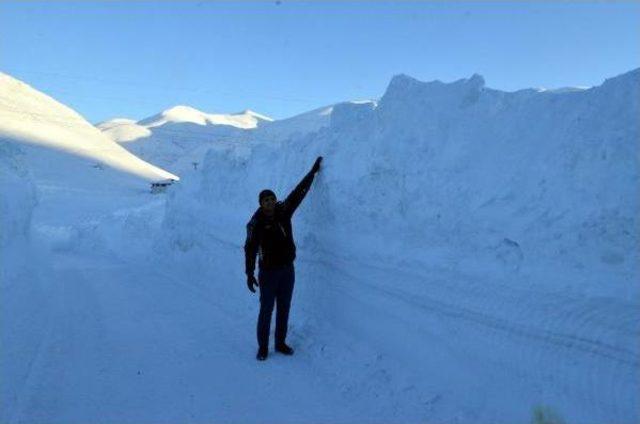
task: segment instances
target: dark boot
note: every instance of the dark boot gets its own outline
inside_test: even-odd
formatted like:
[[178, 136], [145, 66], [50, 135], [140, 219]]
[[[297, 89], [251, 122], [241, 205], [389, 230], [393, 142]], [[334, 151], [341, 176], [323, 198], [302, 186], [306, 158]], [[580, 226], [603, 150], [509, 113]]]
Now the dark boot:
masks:
[[281, 343], [280, 343], [275, 346], [275, 350], [285, 355], [293, 355], [294, 351], [294, 349], [287, 345], [287, 344], [283, 342]]
[[264, 348], [260, 347], [255, 358], [259, 361], [263, 361], [267, 359], [268, 355], [268, 348]]

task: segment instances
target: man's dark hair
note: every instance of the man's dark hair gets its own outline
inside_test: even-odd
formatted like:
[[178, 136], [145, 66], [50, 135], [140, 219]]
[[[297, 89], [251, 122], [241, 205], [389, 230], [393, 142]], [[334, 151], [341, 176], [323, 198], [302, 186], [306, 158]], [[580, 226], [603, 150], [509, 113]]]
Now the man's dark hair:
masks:
[[259, 203], [261, 203], [263, 199], [269, 196], [271, 196], [276, 197], [275, 193], [272, 190], [268, 189], [264, 189], [266, 190], [262, 190], [259, 195]]

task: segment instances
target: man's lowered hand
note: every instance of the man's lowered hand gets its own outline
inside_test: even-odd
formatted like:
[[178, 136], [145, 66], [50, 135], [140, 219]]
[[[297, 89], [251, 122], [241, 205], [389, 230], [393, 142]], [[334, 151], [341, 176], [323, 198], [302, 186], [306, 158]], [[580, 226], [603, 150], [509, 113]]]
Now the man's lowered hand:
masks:
[[254, 275], [248, 275], [247, 278], [247, 285], [249, 290], [253, 293], [255, 293], [255, 287], [258, 287], [259, 285]]

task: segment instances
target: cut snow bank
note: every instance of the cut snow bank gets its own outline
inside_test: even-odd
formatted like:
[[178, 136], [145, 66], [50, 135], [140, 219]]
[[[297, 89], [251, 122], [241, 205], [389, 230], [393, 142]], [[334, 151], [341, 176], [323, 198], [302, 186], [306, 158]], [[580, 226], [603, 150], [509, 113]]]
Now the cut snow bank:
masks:
[[32, 364], [37, 354], [40, 342], [46, 331], [49, 306], [44, 276], [50, 275], [47, 263], [42, 260], [42, 253], [33, 246], [30, 234], [33, 211], [38, 202], [36, 188], [28, 168], [24, 162], [24, 153], [19, 147], [12, 143], [0, 141], [0, 299], [2, 299], [0, 310], [0, 341], [2, 361], [0, 361], [0, 420], [4, 421], [11, 416], [12, 409], [19, 399]]
[[[28, 170], [21, 158], [24, 154], [17, 145], [0, 141], [0, 192], [2, 196], [0, 204], [0, 251], [4, 255], [21, 250], [13, 248], [15, 244], [23, 244], [28, 237], [33, 210], [37, 203], [36, 189]], [[2, 260], [2, 269], [11, 264], [13, 260]]]
[[[200, 288], [215, 285], [216, 296], [239, 296], [243, 281], [245, 225], [257, 206], [258, 191], [270, 187], [283, 199], [321, 154], [325, 158], [321, 171], [293, 220], [298, 249], [297, 273], [301, 277], [296, 304], [303, 323], [291, 333], [310, 350], [309, 333], [319, 338], [341, 332], [347, 341], [363, 341], [398, 368], [390, 374], [381, 369], [372, 387], [388, 390], [397, 408], [382, 420], [403, 422], [418, 421], [427, 413], [401, 396], [409, 386], [428, 396], [430, 420], [448, 422], [525, 422], [535, 404], [549, 404], [570, 422], [637, 422], [638, 358], [639, 205], [640, 70], [635, 70], [587, 90], [557, 93], [529, 90], [507, 93], [486, 88], [480, 75], [451, 83], [424, 83], [406, 76], [394, 77], [379, 104], [347, 104], [334, 107], [329, 126], [275, 145], [260, 142], [220, 145], [208, 150], [200, 167], [183, 175], [183, 184], [170, 190], [161, 239], [156, 247], [174, 260], [171, 267], [193, 276]], [[325, 344], [334, 350], [330, 361], [343, 361], [332, 336], [317, 341], [319, 357]], [[367, 376], [367, 363], [361, 367], [346, 358], [350, 372]], [[367, 389], [356, 385], [354, 397], [367, 397]], [[341, 373], [339, 383], [351, 387]], [[415, 377], [414, 386], [403, 383]]]
[[[170, 207], [181, 217], [203, 208], [234, 220], [230, 240], [241, 241], [244, 222], [255, 208], [258, 190], [271, 186], [283, 198], [307, 170], [316, 155], [325, 155], [324, 167], [297, 219], [297, 238], [302, 245], [313, 240], [317, 248], [340, 255], [352, 255], [411, 266], [424, 265], [513, 273], [540, 283], [629, 297], [638, 289], [632, 284], [638, 273], [638, 157], [640, 134], [638, 120], [639, 70], [606, 81], [602, 86], [583, 91], [558, 93], [524, 90], [513, 94], [485, 88], [483, 78], [478, 76], [448, 84], [437, 82], [424, 83], [403, 75], [394, 78], [376, 108], [372, 103], [336, 105], [329, 127], [293, 140], [280, 150], [256, 143], [242, 146], [223, 146], [209, 151], [197, 180], [178, 190]], [[193, 222], [204, 221], [198, 213]], [[544, 274], [553, 268], [555, 277]]]
[[375, 108], [377, 102], [368, 100], [362, 101], [349, 101], [323, 107], [285, 119], [274, 121], [257, 129], [253, 135], [253, 140], [273, 144], [286, 142], [292, 139], [298, 139], [317, 132], [330, 125], [333, 118], [335, 110], [354, 104], [368, 104], [371, 108]]

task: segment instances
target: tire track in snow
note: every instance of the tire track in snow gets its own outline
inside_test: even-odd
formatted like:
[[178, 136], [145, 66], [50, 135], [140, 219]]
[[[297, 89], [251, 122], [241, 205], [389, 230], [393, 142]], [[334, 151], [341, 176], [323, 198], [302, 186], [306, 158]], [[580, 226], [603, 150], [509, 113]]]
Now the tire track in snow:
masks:
[[57, 296], [54, 295], [49, 306], [47, 313], [48, 317], [45, 329], [37, 344], [36, 350], [28, 364], [25, 375], [17, 392], [15, 398], [15, 403], [12, 405], [7, 405], [8, 409], [8, 423], [17, 422], [20, 416], [21, 411], [25, 408], [25, 404], [30, 392], [35, 384], [36, 377], [40, 370], [46, 348], [51, 342], [55, 320], [55, 312], [58, 308], [57, 303]]
[[[369, 280], [356, 277], [332, 263], [332, 270], [346, 276], [371, 290], [377, 291], [388, 298], [392, 298], [426, 312], [437, 312], [442, 315], [457, 319], [463, 320], [471, 324], [488, 327], [512, 335], [551, 344], [573, 350], [577, 350], [609, 359], [634, 368], [640, 367], [638, 352], [595, 339], [579, 336], [566, 332], [561, 332], [520, 324], [468, 308], [462, 307], [441, 301], [429, 296], [410, 294], [399, 289], [389, 290], [369, 282]], [[586, 307], [574, 312], [565, 309], [566, 315], [554, 322], [565, 322], [569, 328], [580, 330], [593, 329], [598, 321], [593, 316], [598, 312]], [[625, 310], [624, 319], [636, 317], [636, 321], [640, 324], [639, 309]], [[533, 306], [528, 302], [526, 312], [532, 312]], [[634, 334], [623, 334], [628, 337]]]
[[[239, 422], [280, 422], [284, 423], [354, 421], [353, 408], [319, 377], [310, 365], [314, 358], [301, 351], [293, 360], [275, 355], [265, 364], [255, 362], [255, 315], [231, 311], [237, 294], [225, 291], [220, 299], [204, 287], [191, 285], [185, 280], [194, 277], [178, 273], [154, 272], [151, 265], [133, 261], [110, 261], [93, 264], [89, 255], [76, 256], [64, 253], [73, 259], [55, 260], [61, 268], [48, 277], [56, 283], [52, 288], [50, 329], [41, 341], [41, 345], [21, 395], [21, 401], [9, 422]], [[254, 393], [267, 394], [259, 400], [245, 394], [249, 383]], [[228, 277], [215, 275], [217, 289], [227, 283]], [[224, 308], [225, 296], [230, 295], [231, 306]], [[246, 289], [237, 292], [246, 296]], [[287, 408], [276, 407], [287, 404]]]
[[[562, 388], [607, 419], [629, 420], [629, 412], [636, 399], [631, 394], [638, 385], [634, 380], [640, 373], [636, 341], [640, 324], [637, 305], [603, 299], [593, 300], [562, 298], [555, 294], [549, 300], [544, 294], [499, 287], [485, 283], [482, 289], [471, 286], [468, 294], [464, 297], [464, 290], [456, 291], [457, 297], [452, 297], [449, 291], [451, 284], [438, 281], [422, 287], [418, 293], [411, 293], [402, 288], [405, 284], [388, 289], [370, 281], [403, 281], [417, 278], [421, 281], [433, 281], [433, 277], [423, 276], [398, 269], [385, 269], [376, 265], [358, 266], [348, 265], [337, 259], [316, 261], [325, 275], [323, 279], [342, 296], [347, 296], [362, 302], [364, 298], [349, 288], [354, 285], [369, 292], [368, 296], [379, 297], [382, 302], [369, 302], [372, 310], [392, 302], [397, 304], [393, 309], [402, 310], [408, 307], [415, 311], [407, 316], [439, 316], [438, 321], [466, 331], [482, 332], [488, 340], [470, 343], [469, 348], [488, 351], [492, 349], [516, 354], [517, 358], [504, 357], [505, 365], [531, 379], [531, 384], [538, 384], [543, 393], [554, 387]], [[452, 345], [465, 345], [465, 340], [453, 340]], [[351, 269], [368, 270], [355, 276]], [[569, 381], [560, 381], [567, 376]], [[429, 296], [423, 293], [429, 289]]]
[[[88, 340], [81, 334], [104, 334], [99, 306], [90, 286], [81, 283], [86, 278], [79, 273], [68, 270], [55, 270], [54, 275], [48, 276], [54, 284], [49, 288], [50, 302], [50, 313], [46, 331], [42, 338], [17, 402], [12, 416], [9, 422], [49, 422], [52, 416], [70, 406], [64, 405], [65, 393], [83, 380], [82, 370], [78, 373], [76, 369], [82, 369], [85, 357], [101, 348], [96, 345], [83, 345]], [[81, 402], [74, 402], [76, 411], [85, 405]], [[73, 368], [75, 372], [67, 372], [67, 368]]]

